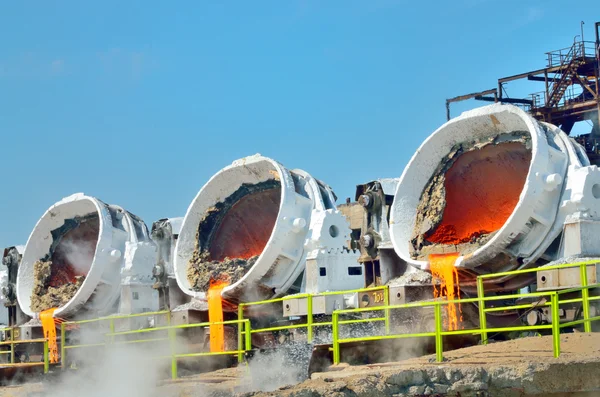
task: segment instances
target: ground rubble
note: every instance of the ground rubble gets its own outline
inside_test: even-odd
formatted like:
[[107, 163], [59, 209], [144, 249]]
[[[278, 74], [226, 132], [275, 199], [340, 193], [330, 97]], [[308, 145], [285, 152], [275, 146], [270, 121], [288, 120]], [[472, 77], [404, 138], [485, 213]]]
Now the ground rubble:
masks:
[[[563, 353], [559, 359], [552, 358], [552, 340], [548, 337], [534, 337], [456, 350], [445, 354], [447, 361], [439, 364], [434, 362], [434, 357], [428, 356], [392, 363], [357, 366], [340, 365], [327, 372], [313, 374], [311, 379], [299, 384], [284, 386], [272, 391], [251, 391], [264, 386], [239, 375], [243, 371], [239, 369], [224, 370], [220, 375], [206, 374], [181, 380], [172, 384], [165, 384], [162, 388], [165, 395], [215, 397], [235, 396], [240, 397], [407, 397], [434, 396], [477, 397], [566, 396], [594, 396], [580, 392], [600, 392], [600, 377], [593, 374], [600, 374], [600, 334], [571, 334], [562, 336]], [[520, 347], [530, 345], [525, 350]]]

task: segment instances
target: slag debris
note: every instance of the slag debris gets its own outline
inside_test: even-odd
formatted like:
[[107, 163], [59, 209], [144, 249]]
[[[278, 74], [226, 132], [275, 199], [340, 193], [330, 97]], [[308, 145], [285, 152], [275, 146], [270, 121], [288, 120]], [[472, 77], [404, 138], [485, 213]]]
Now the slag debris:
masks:
[[259, 255], [246, 259], [238, 258], [226, 258], [221, 261], [212, 260], [208, 251], [201, 251], [195, 250], [188, 266], [187, 273], [187, 278], [193, 290], [205, 292], [208, 291], [211, 279], [216, 280], [226, 279], [231, 284], [239, 281], [256, 262]]
[[40, 312], [52, 308], [57, 308], [62, 306], [72, 299], [83, 283], [85, 276], [75, 276], [74, 281], [66, 283], [58, 287], [53, 287], [49, 285], [52, 273], [52, 261], [48, 260], [39, 260], [34, 263], [34, 284], [30, 307], [33, 312]]

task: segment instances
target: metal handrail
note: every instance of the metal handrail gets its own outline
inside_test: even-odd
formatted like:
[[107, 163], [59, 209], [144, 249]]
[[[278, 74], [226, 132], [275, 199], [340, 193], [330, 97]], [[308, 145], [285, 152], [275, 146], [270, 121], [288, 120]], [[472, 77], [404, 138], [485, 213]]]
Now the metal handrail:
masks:
[[[177, 358], [204, 356], [223, 354], [237, 354], [240, 362], [244, 359], [243, 354], [251, 348], [251, 336], [255, 333], [268, 332], [280, 330], [306, 328], [308, 343], [313, 341], [313, 327], [332, 326], [334, 361], [339, 364], [340, 356], [340, 345], [347, 342], [414, 337], [436, 337], [436, 359], [443, 360], [442, 337], [450, 335], [480, 334], [483, 344], [487, 343], [487, 333], [492, 332], [504, 332], [551, 329], [553, 338], [553, 350], [555, 358], [560, 355], [560, 328], [583, 324], [586, 332], [591, 332], [591, 322], [600, 320], [600, 316], [590, 317], [589, 302], [600, 300], [600, 296], [589, 297], [589, 289], [600, 288], [600, 284], [587, 285], [587, 266], [600, 264], [600, 261], [593, 260], [570, 264], [557, 265], [477, 276], [477, 298], [410, 303], [401, 305], [389, 305], [389, 286], [381, 286], [343, 291], [335, 291], [318, 294], [300, 294], [260, 301], [240, 304], [238, 308], [238, 319], [220, 322], [208, 322], [170, 326], [170, 312], [158, 312], [106, 317], [98, 319], [67, 322], [61, 323], [61, 366], [65, 367], [65, 353], [67, 349], [116, 344], [141, 343], [169, 340], [171, 345], [171, 370], [173, 379], [177, 377]], [[550, 270], [571, 268], [579, 266], [582, 286], [560, 291], [538, 292], [484, 297], [483, 280], [492, 278]], [[176, 354], [174, 350], [175, 330], [189, 328], [210, 326], [221, 324], [238, 324], [238, 343], [237, 350], [224, 352], [196, 353]], [[305, 323], [264, 328], [251, 329], [250, 319], [244, 318], [244, 308], [302, 298], [307, 298], [307, 318]], [[342, 295], [383, 290], [384, 299], [383, 306], [353, 309], [335, 310], [332, 315], [332, 321], [314, 323], [313, 298], [320, 296]], [[486, 313], [503, 310], [513, 310], [547, 306], [551, 309], [552, 321], [549, 325], [487, 328]], [[390, 311], [399, 309], [432, 307], [434, 309], [436, 329], [432, 332], [405, 334], [390, 334]], [[478, 329], [444, 331], [442, 327], [442, 306], [452, 304], [478, 302], [480, 324]], [[67, 346], [65, 341], [66, 326], [70, 324], [89, 323], [96, 321], [110, 321], [110, 332], [105, 335], [107, 343]], [[113, 320], [167, 313], [169, 325], [165, 326], [135, 330], [115, 332]], [[339, 338], [339, 325], [385, 321], [385, 335], [376, 335], [357, 338]], [[583, 307], [583, 319], [560, 325], [558, 311], [560, 304], [581, 302]], [[548, 298], [550, 302], [486, 308], [485, 302], [531, 297]], [[160, 338], [115, 342], [115, 336], [138, 334], [168, 330], [168, 338]], [[341, 320], [340, 315], [377, 311], [383, 311], [384, 317]], [[560, 301], [560, 295], [581, 291], [581, 298]]]
[[[599, 261], [585, 261], [579, 263], [559, 265], [479, 276], [477, 280], [478, 297], [474, 298], [427, 302], [418, 302], [400, 305], [388, 305], [384, 307], [338, 310], [333, 312], [333, 346], [334, 364], [340, 364], [340, 345], [344, 343], [416, 337], [435, 337], [436, 347], [436, 360], [439, 362], [443, 361], [443, 352], [442, 337], [450, 335], [480, 334], [482, 339], [482, 344], [487, 344], [487, 333], [492, 332], [507, 332], [551, 329], [552, 333], [554, 357], [560, 357], [560, 328], [583, 324], [585, 332], [591, 332], [591, 322], [600, 320], [600, 316], [590, 317], [589, 301], [600, 300], [600, 296], [589, 297], [589, 289], [600, 288], [600, 284], [587, 285], [587, 266], [599, 263]], [[412, 308], [424, 308], [433, 306], [435, 317], [435, 332], [394, 334], [390, 335], [387, 329], [385, 335], [339, 339], [340, 314], [345, 314], [384, 310], [389, 314], [389, 310]], [[511, 275], [557, 269], [573, 268], [580, 267], [581, 287], [572, 288], [559, 291], [540, 292], [484, 297], [483, 279]], [[550, 306], [552, 317], [551, 324], [546, 325], [487, 328], [486, 313], [500, 310], [512, 310], [545, 306]], [[463, 330], [444, 331], [442, 327], [441, 307], [447, 305], [461, 303], [474, 303], [477, 302], [479, 307], [479, 328]], [[550, 301], [542, 304], [516, 305], [499, 308], [485, 308], [485, 302], [528, 297], [550, 297]], [[559, 311], [560, 304], [570, 303], [581, 302], [583, 309], [583, 319], [560, 324]], [[560, 301], [560, 295], [580, 291], [582, 298]], [[350, 320], [343, 323], [347, 324], [354, 322]]]
[[[359, 289], [340, 291], [329, 291], [316, 294], [303, 293], [301, 294], [289, 295], [284, 297], [254, 302], [242, 303], [238, 306], [238, 320], [244, 320], [244, 308], [254, 306], [282, 302], [293, 299], [298, 299], [307, 298], [307, 318], [306, 323], [273, 327], [252, 329], [252, 333], [258, 333], [292, 329], [298, 329], [307, 328], [307, 340], [309, 343], [313, 341], [313, 327], [332, 326], [333, 322], [314, 322], [313, 305], [313, 298], [320, 296], [330, 296], [343, 295], [376, 291], [383, 291], [383, 304], [388, 306], [389, 302], [388, 285], [380, 286]], [[389, 318], [389, 314], [382, 318], [369, 319], [369, 321], [384, 321], [386, 329], [389, 330], [390, 325]]]
[[[159, 327], [137, 330], [117, 332], [110, 333], [105, 335], [112, 339], [116, 336], [128, 335], [159, 331], [168, 331], [168, 339], [170, 343], [171, 353], [169, 356], [165, 356], [160, 358], [171, 358], [171, 371], [172, 379], [177, 379], [177, 358], [183, 358], [222, 355], [237, 355], [242, 354], [246, 351], [251, 350], [251, 329], [250, 320], [234, 320], [215, 322], [208, 322]], [[176, 354], [175, 349], [175, 330], [182, 329], [211, 326], [212, 325], [238, 325], [238, 334], [245, 334], [244, 345], [243, 349], [241, 344], [237, 346], [237, 350], [231, 351]], [[140, 343], [140, 341], [122, 341], [121, 344], [136, 343]], [[146, 342], [155, 340], [143, 340]], [[240, 330], [244, 327], [244, 331]]]
[[9, 331], [11, 335], [10, 340], [6, 341], [0, 342], [0, 345], [10, 345], [10, 351], [0, 352], [0, 354], [10, 354], [10, 363], [4, 363], [0, 364], [0, 366], [7, 367], [14, 367], [22, 365], [21, 363], [15, 363], [15, 345], [24, 344], [28, 344], [43, 343], [43, 361], [39, 363], [28, 363], [32, 366], [37, 365], [44, 365], [44, 373], [49, 373], [49, 348], [48, 339], [44, 338], [25, 340], [14, 340], [14, 327], [7, 327], [0, 329], [0, 332], [4, 332]]
[[71, 325], [77, 325], [98, 322], [132, 318], [141, 317], [160, 315], [170, 315], [170, 311], [164, 310], [166, 311], [144, 312], [140, 313], [119, 315], [99, 317], [99, 318], [88, 319], [84, 320], [68, 321], [63, 322], [64, 324]]
[[[171, 324], [171, 311], [157, 311], [155, 312], [147, 312], [123, 315], [107, 316], [93, 319], [66, 321], [61, 323], [61, 352], [60, 356], [61, 364], [61, 368], [65, 369], [66, 365], [64, 358], [66, 355], [66, 350], [78, 348], [89, 347], [105, 346], [107, 343], [93, 343], [74, 345], [67, 345], [66, 340], [66, 331], [69, 326], [76, 326], [84, 324], [88, 324], [102, 322], [109, 322], [109, 329], [110, 333], [115, 333], [115, 320], [128, 319], [142, 317], [161, 315], [166, 315], [167, 326]], [[156, 328], [147, 328], [152, 329]]]
[[548, 63], [547, 67], [549, 68], [562, 65], [569, 56], [570, 52], [574, 52], [575, 56], [581, 57], [585, 57], [589, 54], [594, 57], [596, 56], [596, 43], [593, 41], [575, 41], [571, 46], [551, 51], [545, 53], [548, 59]]
[[[171, 362], [171, 375], [172, 379], [177, 379], [178, 375], [177, 364], [177, 359], [183, 358], [222, 355], [239, 355], [251, 349], [251, 330], [250, 320], [247, 319], [243, 320], [235, 320], [216, 322], [207, 322], [190, 324], [172, 325], [163, 326], [133, 330], [115, 332], [113, 327], [110, 332], [104, 335], [107, 341], [104, 343], [75, 345], [67, 346], [63, 343], [61, 346], [61, 368], [66, 369], [66, 349], [92, 347], [154, 342], [161, 341], [169, 341], [169, 345], [171, 351], [169, 356], [162, 356], [157, 358], [170, 358]], [[177, 353], [175, 349], [176, 343], [176, 330], [189, 328], [204, 327], [212, 325], [231, 325], [237, 324], [239, 333], [245, 335], [243, 343], [238, 345], [236, 350], [232, 351], [214, 352], [188, 353]], [[159, 331], [167, 331], [169, 337], [165, 338], [155, 338], [139, 340], [125, 341], [115, 341], [115, 337], [153, 332]], [[65, 333], [66, 333], [65, 322], [61, 326], [61, 341], [66, 340]], [[130, 318], [127, 316], [119, 316], [119, 318]], [[111, 318], [105, 318], [106, 321]]]

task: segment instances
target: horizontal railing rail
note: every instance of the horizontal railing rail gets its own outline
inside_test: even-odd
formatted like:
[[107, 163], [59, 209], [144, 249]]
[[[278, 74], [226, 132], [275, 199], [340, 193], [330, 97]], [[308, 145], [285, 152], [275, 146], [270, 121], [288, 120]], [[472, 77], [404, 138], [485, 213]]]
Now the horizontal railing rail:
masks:
[[[92, 343], [85, 343], [72, 345], [68, 345], [66, 335], [67, 331], [78, 328], [81, 325], [87, 325], [97, 323], [108, 322], [109, 333], [115, 333], [115, 321], [120, 320], [124, 320], [142, 317], [165, 316], [167, 325], [171, 324], [171, 311], [156, 311], [154, 312], [144, 312], [140, 313], [106, 316], [97, 318], [80, 320], [66, 321], [61, 323], [61, 352], [60, 357], [62, 369], [66, 368], [66, 360], [64, 360], [67, 350], [71, 349], [88, 348], [104, 346], [107, 344], [106, 339], [104, 342]], [[157, 327], [147, 328], [148, 329], [154, 329]]]
[[[481, 335], [483, 345], [487, 343], [487, 335], [491, 332], [495, 333], [528, 331], [551, 330], [554, 357], [560, 357], [560, 329], [583, 324], [585, 332], [591, 332], [591, 322], [600, 320], [600, 316], [590, 317], [589, 302], [600, 300], [600, 296], [589, 297], [589, 290], [600, 288], [600, 283], [587, 285], [587, 266], [597, 265], [600, 261], [585, 261], [583, 262], [512, 271], [479, 276], [477, 280], [478, 294], [477, 298], [416, 302], [399, 305], [389, 305], [376, 307], [340, 310], [334, 311], [332, 320], [333, 324], [333, 349], [334, 363], [338, 364], [341, 359], [341, 345], [345, 343], [374, 341], [388, 339], [435, 337], [436, 361], [443, 362], [443, 350], [442, 337], [453, 335]], [[339, 331], [340, 325], [353, 323], [353, 320], [339, 321], [340, 315], [380, 311], [385, 311], [387, 318], [391, 310], [418, 308], [430, 308], [434, 308], [434, 320], [435, 328], [432, 332], [404, 333], [390, 334], [386, 328], [385, 335], [380, 335], [346, 338], [340, 338]], [[550, 291], [493, 296], [484, 296], [483, 280], [513, 275], [552, 270], [566, 269], [580, 267], [580, 287], [568, 288], [557, 291]], [[549, 324], [488, 328], [486, 321], [486, 314], [490, 312], [537, 308], [550, 306], [551, 319]], [[479, 328], [455, 330], [444, 330], [442, 323], [442, 306], [462, 303], [477, 303], [479, 308]], [[559, 305], [568, 303], [582, 303], [583, 319], [560, 324]], [[536, 302], [489, 308], [485, 307], [485, 302], [507, 300], [521, 298], [541, 298]], [[560, 300], [560, 296], [581, 292], [582, 297]]]
[[[442, 337], [453, 335], [480, 335], [482, 344], [487, 343], [489, 333], [551, 330], [554, 356], [560, 356], [560, 328], [583, 325], [585, 331], [590, 332], [592, 322], [600, 320], [600, 316], [590, 317], [590, 302], [600, 300], [600, 296], [590, 296], [589, 290], [600, 288], [600, 284], [587, 285], [587, 272], [588, 266], [600, 264], [600, 261], [587, 261], [577, 263], [548, 266], [540, 268], [524, 269], [479, 276], [477, 278], [477, 297], [451, 300], [437, 300], [396, 305], [389, 305], [389, 287], [385, 286], [311, 294], [306, 293], [255, 302], [241, 303], [238, 307], [238, 319], [213, 323], [209, 322], [171, 326], [170, 312], [166, 311], [104, 317], [95, 319], [65, 322], [61, 324], [61, 365], [65, 366], [65, 359], [67, 349], [138, 343], [152, 343], [169, 341], [171, 348], [171, 354], [162, 358], [171, 358], [171, 371], [173, 379], [177, 377], [177, 358], [196, 357], [228, 354], [238, 356], [238, 361], [243, 362], [245, 352], [252, 349], [252, 335], [256, 334], [296, 329], [305, 329], [307, 341], [312, 343], [314, 339], [313, 331], [317, 327], [332, 327], [334, 362], [340, 363], [340, 346], [345, 343], [416, 337], [434, 337], [436, 344], [436, 359], [440, 362], [443, 358]], [[572, 268], [580, 267], [581, 286], [554, 291], [542, 291], [496, 296], [485, 296], [484, 281], [500, 277], [552, 270]], [[236, 350], [220, 352], [181, 353], [175, 351], [175, 331], [180, 329], [237, 324], [238, 341]], [[303, 323], [251, 328], [250, 318], [245, 318], [247, 308], [283, 302], [293, 299], [306, 299], [306, 319]], [[331, 316], [331, 321], [315, 321], [314, 299], [321, 296], [338, 296], [382, 290], [382, 306], [334, 310]], [[431, 331], [415, 333], [400, 333], [392, 334], [390, 329], [391, 311], [416, 308], [433, 308], [435, 329]], [[486, 315], [493, 312], [523, 310], [546, 307], [550, 309], [551, 319], [548, 324], [487, 328]], [[476, 303], [479, 310], [479, 327], [471, 329], [445, 330], [442, 323], [442, 309], [448, 304]], [[67, 345], [65, 334], [68, 326], [92, 323], [100, 321], [109, 321], [109, 332], [104, 334], [104, 342], [89, 344]], [[167, 315], [167, 325], [133, 330], [115, 331], [115, 320], [154, 315]], [[366, 335], [362, 337], [340, 337], [340, 327], [345, 325], [384, 322], [383, 335]], [[560, 324], [559, 305], [564, 304], [577, 304], [581, 302], [583, 318]], [[497, 301], [516, 300], [522, 298], [537, 298], [535, 302], [523, 303], [516, 302], [508, 306], [486, 307], [486, 303]], [[167, 337], [152, 337], [133, 340], [114, 340], [129, 335], [139, 335], [166, 330]], [[363, 318], [367, 312], [384, 314], [373, 318]], [[573, 294], [581, 292], [581, 297], [565, 297], [566, 294]]]
[[[8, 327], [0, 329], [0, 331], [5, 333], [10, 332], [10, 340], [7, 340], [0, 342], [0, 346], [10, 345], [10, 350], [6, 351], [0, 351], [0, 355], [6, 354], [10, 354], [10, 363], [1, 363], [0, 367], [16, 367], [25, 365], [30, 366], [44, 366], [44, 373], [49, 373], [49, 345], [48, 340], [44, 338], [21, 340], [14, 340], [14, 328]], [[16, 363], [15, 346], [23, 344], [39, 344], [43, 344], [43, 358], [41, 362], [20, 363]]]
[[[251, 336], [250, 320], [246, 319], [244, 320], [235, 320], [216, 322], [206, 322], [189, 324], [171, 325], [123, 331], [114, 331], [114, 323], [111, 323], [111, 332], [104, 334], [106, 341], [101, 343], [73, 345], [67, 346], [63, 342], [61, 356], [61, 364], [64, 369], [66, 366], [66, 349], [105, 346], [114, 346], [141, 343], [152, 343], [169, 341], [170, 355], [155, 357], [159, 359], [171, 359], [171, 375], [172, 379], [177, 379], [178, 375], [177, 364], [177, 360], [183, 358], [222, 355], [237, 355], [242, 354], [251, 349]], [[212, 325], [238, 325], [239, 332], [245, 335], [243, 343], [238, 345], [236, 350], [217, 352], [178, 353], [176, 347], [176, 331], [184, 329], [203, 327], [207, 327]], [[168, 336], [160, 338], [152, 338], [129, 340], [116, 340], [117, 337], [144, 334], [162, 331], [166, 331]], [[103, 318], [103, 320], [109, 320], [117, 318], [125, 319], [139, 315], [128, 315]], [[65, 341], [65, 322], [61, 326], [61, 340]], [[151, 314], [165, 314], [165, 312], [157, 312]], [[82, 320], [88, 322], [90, 320]]]
[[[315, 327], [333, 326], [333, 321], [314, 322], [313, 303], [314, 298], [322, 296], [336, 296], [379, 291], [383, 291], [383, 304], [388, 306], [389, 302], [388, 286], [377, 286], [375, 287], [363, 288], [359, 289], [340, 291], [331, 291], [315, 294], [304, 293], [255, 302], [243, 303], [238, 306], [238, 320], [244, 320], [244, 309], [249, 307], [282, 302], [294, 299], [307, 299], [307, 309], [306, 322], [298, 324], [261, 328], [256, 328], [251, 331], [254, 334], [258, 333], [297, 329], [307, 329], [307, 340], [310, 344], [313, 340], [313, 331]], [[389, 316], [384, 317], [364, 320], [358, 320], [362, 322], [371, 322], [384, 321], [386, 329], [389, 330]]]

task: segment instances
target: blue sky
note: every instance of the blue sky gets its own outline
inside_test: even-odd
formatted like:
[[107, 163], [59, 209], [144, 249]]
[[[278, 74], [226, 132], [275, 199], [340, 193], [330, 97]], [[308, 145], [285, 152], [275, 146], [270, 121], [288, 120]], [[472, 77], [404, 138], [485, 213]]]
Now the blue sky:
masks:
[[[498, 78], [545, 66], [544, 52], [570, 45], [584, 18], [587, 38], [593, 38], [593, 16], [600, 16], [600, 3], [596, 0], [577, 1], [577, 7], [566, 7], [562, 1], [458, 0], [450, 2], [374, 0], [364, 1], [289, 1], [183, 2], [107, 1], [3, 2], [0, 9], [0, 105], [1, 162], [0, 247], [25, 243], [34, 225], [48, 207], [63, 197], [79, 191], [122, 206], [143, 218], [148, 225], [161, 217], [182, 216], [199, 189], [217, 171], [239, 157], [259, 153], [275, 158], [289, 168], [302, 168], [331, 185], [341, 200], [354, 195], [355, 185], [378, 177], [398, 177], [412, 154], [424, 138], [445, 121], [445, 98], [494, 87]], [[507, 87], [509, 93], [538, 91], [539, 86]], [[481, 104], [470, 102], [453, 107], [453, 114]]]

